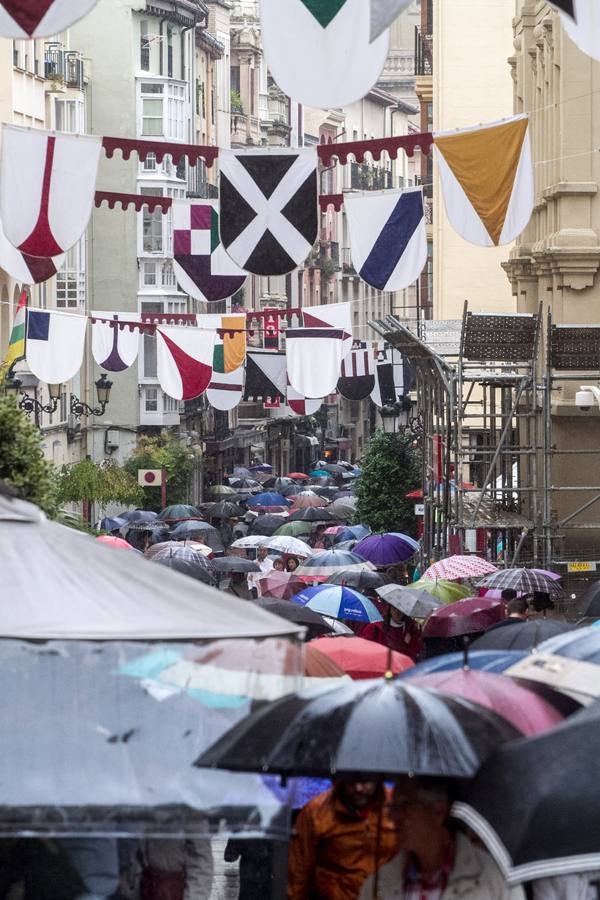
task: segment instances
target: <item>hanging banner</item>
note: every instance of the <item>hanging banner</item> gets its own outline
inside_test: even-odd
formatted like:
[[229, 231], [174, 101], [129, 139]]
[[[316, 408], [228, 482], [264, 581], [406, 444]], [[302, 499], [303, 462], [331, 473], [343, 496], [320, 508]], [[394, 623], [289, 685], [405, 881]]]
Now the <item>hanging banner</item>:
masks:
[[302, 309], [302, 314], [304, 327], [316, 328], [329, 327], [345, 331], [344, 344], [344, 356], [351, 352], [353, 344], [352, 329], [352, 303], [337, 303], [306, 307]]
[[287, 383], [286, 360], [286, 354], [257, 350], [247, 352], [246, 365], [246, 378], [244, 398], [245, 401], [285, 399]]
[[213, 371], [213, 375], [207, 391], [207, 399], [210, 405], [217, 410], [226, 411], [231, 411], [239, 404], [243, 396], [245, 379], [245, 367], [243, 366], [236, 370], [226, 374]]
[[521, 233], [530, 220], [534, 205], [534, 180], [528, 117], [525, 115], [481, 127], [434, 135], [434, 145], [448, 219], [458, 234], [471, 243], [482, 246], [496, 246], [510, 243]]
[[67, 251], [82, 237], [93, 209], [96, 176], [101, 148], [101, 138], [80, 135], [60, 134], [4, 124], [2, 128], [2, 153], [0, 165], [0, 215], [7, 240], [20, 251], [34, 257], [55, 257]]
[[[573, 20], [577, 20], [576, 11], [576, 6], [579, 7], [579, 0], [550, 0], [551, 5], [562, 11]], [[596, 5], [594, 0], [588, 6]], [[580, 11], [577, 7], [577, 13], [580, 14]], [[585, 5], [585, 0], [582, 1]]]
[[370, 396], [375, 386], [375, 357], [372, 343], [362, 341], [359, 347], [355, 347], [347, 357], [342, 361], [340, 378], [338, 379], [337, 386], [338, 393], [346, 399], [357, 401], [363, 400]]
[[198, 301], [214, 302], [229, 298], [242, 287], [246, 279], [246, 274], [232, 260], [225, 251], [220, 241], [219, 228], [218, 202], [211, 200], [175, 200], [172, 205], [173, 217], [173, 238], [174, 272], [180, 289]]
[[[554, 3], [563, 10], [560, 17], [565, 30], [570, 38], [582, 52], [596, 60], [600, 60], [600, 8], [596, 0], [573, 0], [572, 4]], [[572, 6], [571, 11], [566, 7]]]
[[221, 373], [228, 373], [236, 371], [239, 367], [244, 365], [246, 353], [246, 314], [199, 314], [196, 318], [198, 327], [217, 331], [215, 342], [213, 365], [215, 371]]
[[335, 391], [344, 354], [345, 331], [328, 328], [299, 328], [286, 331], [286, 352], [289, 384], [301, 395], [309, 399], [321, 398]]
[[343, 107], [363, 98], [376, 83], [383, 69], [388, 52], [389, 40], [387, 31], [371, 43], [371, 10], [368, 0], [280, 0], [261, 0], [262, 30], [265, 59], [271, 74], [283, 92], [299, 103], [319, 109]]
[[0, 0], [0, 35], [7, 38], [18, 39], [53, 37], [64, 31], [92, 10], [99, 0]]
[[371, 10], [371, 25], [370, 38], [372, 42], [379, 37], [395, 20], [399, 16], [401, 12], [409, 6], [411, 0], [370, 0]]
[[138, 354], [140, 335], [139, 329], [126, 325], [119, 325], [119, 322], [141, 322], [141, 316], [133, 313], [115, 312], [107, 312], [101, 311], [96, 314], [99, 318], [92, 317], [92, 353], [95, 361], [101, 369], [111, 372], [122, 372], [134, 364]]
[[15, 363], [25, 357], [25, 341], [26, 323], [27, 295], [25, 291], [22, 291], [15, 313], [12, 328], [10, 334], [6, 356], [0, 365], [0, 378], [4, 379], [7, 372], [10, 373]]
[[357, 272], [366, 283], [378, 290], [392, 292], [401, 290], [416, 281], [427, 263], [427, 237], [422, 188], [418, 187], [404, 191], [387, 191], [380, 193], [346, 194], [345, 201], [353, 262]]
[[190, 327], [165, 326], [159, 325], [156, 330], [157, 338], [157, 374], [162, 390], [173, 399], [186, 401], [194, 399], [205, 392], [211, 380], [213, 372], [212, 365], [216, 332]]
[[315, 414], [320, 408], [325, 399], [321, 398], [313, 399], [308, 399], [300, 394], [288, 383], [287, 392], [287, 405], [294, 414], [300, 416], [310, 416]]
[[39, 380], [48, 384], [59, 384], [70, 381], [80, 370], [83, 360], [87, 320], [86, 316], [60, 312], [28, 309], [26, 327], [26, 360], [30, 370]]
[[284, 148], [275, 148], [269, 152], [262, 150], [221, 150], [219, 158], [220, 172], [220, 236], [227, 253], [243, 269], [256, 275], [281, 275], [290, 272], [303, 262], [317, 239], [318, 231], [317, 174], [317, 155], [314, 149], [291, 150]]
[[6, 239], [3, 228], [0, 221], [0, 268], [21, 285], [30, 285], [42, 283], [57, 274], [64, 264], [65, 258], [64, 254], [51, 258], [32, 257], [22, 253], [18, 250]]

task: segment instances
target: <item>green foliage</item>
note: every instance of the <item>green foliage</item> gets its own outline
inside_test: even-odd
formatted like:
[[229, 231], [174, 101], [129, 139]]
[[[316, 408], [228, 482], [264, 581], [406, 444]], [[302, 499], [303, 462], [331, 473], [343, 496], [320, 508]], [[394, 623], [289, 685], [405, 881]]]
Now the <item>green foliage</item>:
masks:
[[319, 266], [323, 280], [328, 281], [333, 277], [338, 270], [338, 267], [333, 259], [322, 255], [319, 259]]
[[231, 111], [233, 113], [243, 114], [244, 112], [242, 99], [239, 91], [231, 89], [230, 99]]
[[39, 506], [51, 516], [56, 512], [56, 476], [54, 468], [44, 457], [41, 445], [42, 439], [39, 430], [17, 406], [11, 397], [0, 397], [0, 480], [12, 485], [20, 497]]
[[421, 485], [422, 473], [420, 455], [414, 448], [412, 437], [405, 432], [389, 435], [380, 430], [373, 437], [366, 450], [361, 463], [362, 474], [357, 487], [358, 506], [355, 521], [369, 525], [374, 532], [396, 531], [416, 536], [416, 518], [414, 514], [414, 501], [406, 500], [406, 494]]
[[[184, 447], [171, 433], [165, 431], [157, 436], [141, 436], [135, 451], [125, 464], [125, 469], [137, 479], [137, 469], [167, 469], [167, 504], [187, 503], [189, 485], [192, 476], [200, 464], [200, 455]], [[161, 494], [160, 487], [144, 487], [143, 491], [144, 497], [143, 508], [157, 511], [161, 510]]]
[[58, 500], [62, 503], [87, 501], [103, 505], [110, 502], [116, 502], [129, 505], [137, 505], [143, 501], [143, 489], [137, 484], [137, 478], [118, 465], [110, 463], [96, 464], [90, 459], [84, 459], [77, 463], [62, 468], [59, 480]]

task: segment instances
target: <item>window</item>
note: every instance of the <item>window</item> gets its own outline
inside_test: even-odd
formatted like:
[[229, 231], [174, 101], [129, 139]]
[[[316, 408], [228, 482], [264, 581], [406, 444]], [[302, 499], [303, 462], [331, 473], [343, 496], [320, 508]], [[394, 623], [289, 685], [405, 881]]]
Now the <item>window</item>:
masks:
[[153, 172], [157, 170], [157, 164], [156, 157], [155, 153], [148, 153], [144, 161], [143, 166], [143, 171], [148, 172]]
[[169, 78], [173, 78], [173, 32], [172, 28], [168, 26], [167, 29], [167, 74]]
[[157, 286], [157, 263], [152, 261], [144, 261], [142, 265], [142, 285], [152, 287]]
[[162, 287], [174, 287], [176, 283], [175, 273], [171, 262], [164, 263], [162, 270]]
[[150, 44], [148, 36], [148, 21], [141, 21], [140, 26], [140, 66], [142, 70], [149, 71], [150, 67]]
[[158, 388], [146, 388], [145, 393], [145, 412], [158, 412]]
[[172, 398], [165, 394], [163, 394], [163, 409], [164, 413], [179, 413], [179, 409], [180, 405], [179, 401]]
[[59, 422], [65, 422], [67, 419], [67, 398], [66, 389], [62, 389], [60, 394], [59, 417]]
[[140, 85], [141, 129], [142, 136], [162, 136], [175, 140], [184, 140], [186, 135], [186, 88], [185, 84], [169, 83], [156, 83], [143, 81]]
[[64, 266], [58, 273], [56, 277], [56, 302], [57, 308], [78, 308], [85, 305], [86, 295], [85, 246], [85, 238], [83, 238], [67, 252]]
[[167, 137], [177, 140], [184, 140], [185, 104], [185, 86], [172, 84], [168, 86], [168, 120]]
[[56, 130], [70, 133], [83, 134], [85, 130], [84, 103], [82, 100], [72, 99], [55, 99], [55, 114]]
[[230, 71], [231, 83], [231, 91], [234, 92], [240, 93], [240, 65], [236, 65], [231, 67]]
[[[145, 206], [142, 212], [142, 245], [143, 253], [162, 253], [164, 246], [163, 221], [163, 215], [161, 209], [157, 208], [152, 212]], [[148, 188], [140, 188], [140, 194], [148, 196], [163, 196], [163, 192], [161, 188]]]
[[141, 87], [142, 133], [145, 136], [162, 136], [164, 133], [163, 96], [163, 85], [159, 84], [142, 82]]

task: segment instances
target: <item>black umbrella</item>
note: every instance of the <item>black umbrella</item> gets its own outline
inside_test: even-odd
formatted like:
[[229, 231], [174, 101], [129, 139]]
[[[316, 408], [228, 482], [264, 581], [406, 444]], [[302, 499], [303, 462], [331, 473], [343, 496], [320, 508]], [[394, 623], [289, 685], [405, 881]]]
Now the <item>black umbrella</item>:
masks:
[[208, 508], [207, 515], [211, 518], [225, 519], [232, 518], [242, 518], [245, 514], [246, 510], [236, 503], [224, 500]]
[[148, 540], [153, 544], [163, 541], [168, 539], [169, 531], [167, 526], [160, 523], [156, 524], [141, 522], [131, 522], [124, 525], [120, 530], [121, 535], [128, 540], [129, 543], [137, 549], [144, 549]]
[[266, 514], [257, 516], [255, 520], [249, 525], [249, 535], [258, 535], [271, 536], [288, 520], [279, 516]]
[[598, 735], [600, 731], [600, 702], [596, 702], [547, 733], [534, 738], [522, 739], [501, 748], [488, 760], [469, 789], [465, 799], [454, 807], [453, 813], [468, 824], [486, 844], [506, 877], [516, 882], [600, 869], [600, 755], [598, 751]]
[[315, 522], [329, 522], [334, 520], [332, 516], [325, 508], [308, 507], [293, 512], [289, 517], [290, 522], [298, 521], [314, 523]]
[[306, 607], [303, 607], [285, 600], [264, 600], [255, 601], [258, 605], [270, 612], [296, 624], [306, 627], [307, 631], [306, 640], [309, 641], [321, 636], [332, 633], [333, 629], [324, 619], [321, 615]]
[[513, 624], [509, 627], [494, 628], [486, 632], [472, 643], [472, 650], [530, 650], [550, 638], [568, 631], [572, 630], [574, 626], [561, 622], [549, 619], [537, 619]]
[[259, 482], [251, 478], [242, 478], [230, 477], [228, 480], [230, 485], [236, 492], [247, 491], [251, 492], [260, 491], [264, 488]]
[[151, 522], [157, 519], [157, 513], [150, 511], [136, 509], [136, 510], [119, 513], [117, 517], [124, 519], [129, 522]]
[[162, 550], [150, 557], [151, 561], [178, 571], [206, 584], [216, 586], [217, 581], [211, 561], [206, 557], [192, 549], [182, 545], [181, 547], [169, 548]]
[[284, 497], [289, 497], [294, 496], [300, 493], [305, 489], [303, 486], [296, 484], [290, 484], [282, 487], [281, 492]]
[[219, 558], [213, 559], [211, 563], [214, 570], [220, 573], [235, 573], [239, 574], [252, 573], [261, 571], [260, 566], [253, 561], [245, 558], [234, 556], [225, 556]]
[[198, 759], [197, 765], [239, 771], [324, 777], [340, 774], [368, 773], [391, 777], [403, 773], [464, 778], [471, 777], [499, 744], [517, 737], [518, 733], [507, 721], [469, 701], [398, 681], [377, 679], [343, 684], [332, 688], [302, 691], [267, 704], [237, 725]]
[[372, 591], [386, 584], [387, 580], [385, 576], [378, 572], [365, 570], [359, 571], [340, 571], [331, 576], [328, 580], [329, 583], [349, 586], [363, 592], [366, 591]]
[[595, 619], [600, 618], [600, 581], [596, 581], [588, 585], [578, 604], [579, 615], [583, 618], [590, 618]]
[[185, 519], [198, 517], [200, 514], [198, 509], [192, 505], [182, 504], [176, 504], [167, 507], [161, 511], [157, 518], [161, 521], [174, 522]]

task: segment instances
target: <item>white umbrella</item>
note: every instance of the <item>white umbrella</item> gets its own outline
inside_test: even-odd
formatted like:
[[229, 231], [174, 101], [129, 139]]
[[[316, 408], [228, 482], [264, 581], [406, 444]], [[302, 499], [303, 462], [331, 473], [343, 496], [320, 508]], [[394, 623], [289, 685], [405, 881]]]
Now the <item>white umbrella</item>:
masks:
[[255, 606], [231, 596], [223, 604], [223, 593], [161, 566], [154, 566], [136, 554], [118, 554], [84, 534], [49, 521], [37, 507], [0, 494], [0, 550], [3, 604], [0, 625], [0, 637], [31, 639], [118, 640], [252, 638], [298, 635], [302, 629]]
[[286, 554], [291, 554], [296, 556], [305, 558], [311, 556], [314, 551], [303, 541], [292, 536], [280, 535], [262, 539], [261, 545], [271, 550]]
[[238, 539], [230, 545], [230, 549], [256, 549], [263, 544], [265, 539], [264, 535], [249, 535], [242, 538]]

